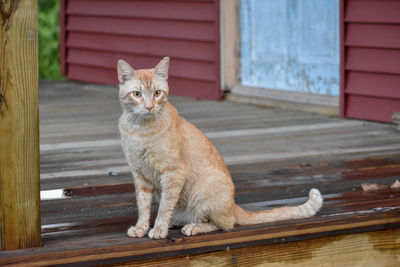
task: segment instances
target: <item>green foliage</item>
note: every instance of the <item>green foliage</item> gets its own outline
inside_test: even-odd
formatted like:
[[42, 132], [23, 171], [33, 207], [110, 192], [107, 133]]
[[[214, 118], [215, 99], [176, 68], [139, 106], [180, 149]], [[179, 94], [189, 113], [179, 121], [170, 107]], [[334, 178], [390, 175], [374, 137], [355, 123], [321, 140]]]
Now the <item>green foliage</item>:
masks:
[[63, 79], [60, 70], [59, 45], [59, 36], [60, 32], [59, 19], [59, 0], [38, 0], [38, 18], [39, 40], [39, 78], [42, 79], [52, 80]]

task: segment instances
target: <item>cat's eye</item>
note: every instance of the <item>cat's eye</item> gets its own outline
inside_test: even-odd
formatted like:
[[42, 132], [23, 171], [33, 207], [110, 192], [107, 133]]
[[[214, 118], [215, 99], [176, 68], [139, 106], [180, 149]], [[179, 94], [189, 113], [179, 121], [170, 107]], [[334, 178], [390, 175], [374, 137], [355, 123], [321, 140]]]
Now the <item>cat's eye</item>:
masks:
[[161, 95], [161, 90], [158, 90], [154, 91], [154, 96], [157, 97]]
[[133, 96], [138, 97], [138, 98], [142, 96], [142, 93], [139, 91], [134, 91], [132, 92]]

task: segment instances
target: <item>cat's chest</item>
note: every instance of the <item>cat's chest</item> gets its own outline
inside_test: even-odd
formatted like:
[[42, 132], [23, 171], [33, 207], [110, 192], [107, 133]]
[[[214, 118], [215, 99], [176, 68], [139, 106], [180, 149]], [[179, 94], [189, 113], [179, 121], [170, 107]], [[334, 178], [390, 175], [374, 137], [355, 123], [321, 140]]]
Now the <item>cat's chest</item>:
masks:
[[164, 149], [159, 145], [160, 141], [156, 139], [142, 138], [138, 136], [127, 135], [121, 132], [121, 144], [125, 154], [129, 154], [132, 159], [139, 160], [146, 160], [150, 158], [159, 151], [160, 152]]
[[165, 140], [161, 137], [155, 139], [147, 138], [143, 138], [136, 136], [121, 134], [122, 147], [126, 157], [132, 169], [139, 172], [143, 174], [148, 178], [152, 180], [157, 180], [158, 174], [162, 169], [168, 162], [169, 150], [165, 144]]

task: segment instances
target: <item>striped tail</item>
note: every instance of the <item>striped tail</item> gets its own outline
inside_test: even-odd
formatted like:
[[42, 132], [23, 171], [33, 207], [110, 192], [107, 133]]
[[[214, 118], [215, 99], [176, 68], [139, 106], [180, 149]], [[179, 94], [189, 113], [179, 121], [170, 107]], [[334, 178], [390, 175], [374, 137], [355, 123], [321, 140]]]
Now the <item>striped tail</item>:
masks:
[[311, 189], [309, 193], [309, 200], [305, 203], [301, 205], [293, 207], [285, 207], [268, 210], [265, 210], [254, 212], [247, 211], [236, 205], [235, 207], [236, 223], [240, 225], [246, 225], [279, 221], [283, 220], [305, 218], [310, 217], [316, 214], [321, 208], [323, 203], [323, 199], [318, 189]]

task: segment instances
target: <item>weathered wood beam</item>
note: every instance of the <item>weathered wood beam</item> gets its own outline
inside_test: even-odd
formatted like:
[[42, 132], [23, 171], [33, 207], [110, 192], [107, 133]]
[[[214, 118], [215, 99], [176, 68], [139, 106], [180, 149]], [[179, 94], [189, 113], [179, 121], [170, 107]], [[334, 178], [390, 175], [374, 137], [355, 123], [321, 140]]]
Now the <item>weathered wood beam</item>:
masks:
[[38, 87], [38, 31], [37, 0], [0, 0], [0, 147], [0, 213], [1, 235], [1, 248], [5, 250], [41, 246], [40, 214], [39, 145]]
[[162, 266], [174, 265], [177, 266], [191, 266], [195, 267], [209, 264], [213, 266], [273, 266], [277, 267], [284, 266], [347, 266], [351, 265], [386, 266], [398, 266], [399, 260], [400, 246], [398, 242], [400, 238], [400, 229], [345, 235], [341, 235], [301, 241], [274, 244], [270, 245], [247, 247], [197, 255], [188, 255], [177, 257], [136, 261], [132, 262], [132, 266], [140, 267], [153, 265], [153, 263]]
[[230, 90], [240, 82], [240, 0], [220, 0], [220, 31], [221, 75], [221, 86], [222, 90]]

